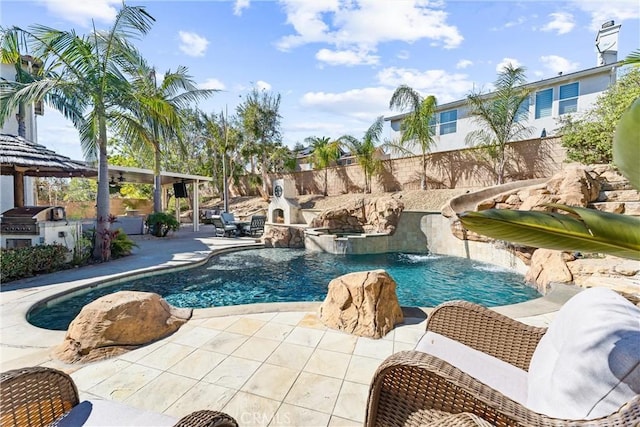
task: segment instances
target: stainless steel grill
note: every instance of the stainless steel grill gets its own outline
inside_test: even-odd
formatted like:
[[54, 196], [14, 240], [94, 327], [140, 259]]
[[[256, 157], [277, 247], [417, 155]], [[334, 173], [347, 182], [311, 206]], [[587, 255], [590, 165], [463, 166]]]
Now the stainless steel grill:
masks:
[[66, 219], [65, 211], [63, 207], [55, 206], [26, 206], [13, 208], [5, 211], [0, 219], [0, 229], [3, 234], [38, 235], [40, 231], [38, 223], [44, 221], [60, 221]]

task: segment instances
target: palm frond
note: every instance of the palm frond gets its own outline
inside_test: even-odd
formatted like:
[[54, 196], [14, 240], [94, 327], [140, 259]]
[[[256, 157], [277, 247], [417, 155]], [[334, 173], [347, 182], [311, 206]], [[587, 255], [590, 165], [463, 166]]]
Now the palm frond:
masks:
[[635, 188], [640, 189], [640, 161], [639, 157], [640, 149], [640, 98], [637, 98], [625, 112], [618, 123], [614, 136], [613, 150], [613, 160], [623, 174], [628, 178], [630, 182]]
[[467, 229], [496, 239], [503, 240], [522, 245], [548, 249], [577, 251], [589, 253], [604, 253], [626, 258], [640, 260], [640, 218], [603, 212], [591, 209], [553, 205], [558, 209], [567, 211], [572, 215], [533, 211], [520, 211], [501, 209], [491, 209], [479, 212], [466, 212], [459, 215], [460, 220]]

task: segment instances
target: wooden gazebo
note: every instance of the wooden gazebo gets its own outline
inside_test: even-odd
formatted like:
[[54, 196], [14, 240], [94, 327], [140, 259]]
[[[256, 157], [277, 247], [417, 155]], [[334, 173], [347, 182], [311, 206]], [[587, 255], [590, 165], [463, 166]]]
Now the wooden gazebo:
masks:
[[83, 162], [72, 160], [65, 156], [56, 153], [41, 145], [22, 137], [8, 134], [0, 134], [0, 175], [13, 175], [14, 189], [14, 207], [24, 207], [24, 176], [47, 177], [97, 177], [97, 170]]

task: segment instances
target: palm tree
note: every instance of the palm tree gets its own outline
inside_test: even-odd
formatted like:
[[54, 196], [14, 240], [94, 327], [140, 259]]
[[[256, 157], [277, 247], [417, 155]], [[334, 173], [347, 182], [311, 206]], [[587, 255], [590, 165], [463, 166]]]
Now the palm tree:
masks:
[[146, 12], [144, 7], [123, 5], [110, 28], [106, 31], [94, 30], [89, 36], [79, 36], [73, 31], [63, 31], [40, 25], [33, 26], [29, 31], [15, 26], [4, 31], [2, 37], [15, 36], [19, 39], [23, 37], [27, 45], [32, 48], [35, 57], [42, 59], [50, 75], [30, 83], [4, 82], [0, 83], [0, 118], [2, 122], [22, 104], [43, 100], [57, 109], [78, 128], [84, 156], [88, 159], [98, 159], [97, 223], [94, 258], [108, 260], [110, 256], [108, 167], [107, 158], [107, 121], [123, 100], [123, 95], [131, 92], [131, 85], [122, 72], [122, 64], [138, 63], [140, 55], [130, 41], [135, 38], [147, 34], [155, 19]]
[[324, 170], [324, 188], [323, 195], [328, 196], [328, 168], [332, 162], [334, 162], [339, 159], [341, 153], [340, 152], [339, 141], [333, 141], [333, 143], [329, 137], [308, 137], [304, 141], [311, 144], [313, 149], [312, 156], [313, 166]]
[[233, 178], [235, 173], [233, 163], [233, 158], [229, 156], [229, 153], [234, 151], [239, 141], [239, 133], [229, 119], [226, 111], [217, 115], [200, 112], [197, 121], [201, 131], [200, 135], [205, 141], [207, 149], [214, 160], [213, 169], [214, 183], [218, 184], [215, 178], [218, 174], [218, 169], [219, 165], [216, 159], [221, 158], [222, 188], [222, 195], [225, 213], [229, 209], [228, 202], [228, 190], [229, 180]]
[[[3, 33], [2, 42], [0, 48], [0, 62], [4, 64], [13, 64], [15, 68], [15, 81], [23, 84], [32, 82], [38, 78], [42, 73], [42, 62], [20, 51], [21, 44], [17, 38], [17, 34], [13, 32]], [[18, 123], [18, 135], [26, 139], [26, 107], [24, 103], [18, 104], [18, 111], [16, 115], [16, 119]]]
[[[478, 212], [466, 212], [459, 215], [461, 222], [467, 229], [497, 239], [504, 240], [523, 245], [559, 250], [576, 251], [591, 253], [603, 253], [631, 259], [640, 260], [640, 218], [628, 215], [603, 212], [593, 209], [552, 204], [548, 206], [569, 213], [564, 214], [536, 211], [521, 211], [502, 209], [491, 209]], [[636, 189], [640, 189], [640, 169], [637, 159], [640, 146], [640, 98], [637, 98], [620, 119], [616, 128], [613, 145], [613, 157], [614, 163]]]
[[359, 165], [362, 167], [365, 179], [364, 188], [364, 193], [371, 192], [371, 186], [372, 176], [380, 171], [382, 167], [382, 162], [377, 156], [377, 145], [380, 141], [380, 136], [383, 130], [384, 116], [379, 116], [366, 132], [362, 140], [360, 140], [350, 135], [345, 135], [339, 138], [340, 142], [345, 144], [352, 154], [356, 156]]
[[401, 126], [402, 133], [398, 144], [400, 145], [393, 147], [402, 151], [408, 145], [419, 145], [422, 156], [422, 166], [421, 189], [426, 191], [427, 185], [427, 155], [435, 144], [434, 138], [435, 130], [435, 116], [437, 105], [437, 101], [435, 97], [431, 95], [423, 99], [418, 92], [406, 85], [401, 85], [394, 91], [389, 104], [389, 108], [393, 108], [410, 111], [403, 119]]
[[510, 64], [503, 68], [494, 84], [496, 90], [490, 97], [480, 92], [471, 93], [467, 97], [469, 114], [482, 128], [469, 132], [465, 138], [465, 142], [471, 146], [483, 146], [496, 163], [495, 168], [496, 184], [502, 184], [504, 179], [506, 160], [506, 147], [507, 143], [516, 139], [524, 139], [532, 133], [532, 128], [524, 126], [523, 121], [518, 120], [521, 113], [520, 108], [530, 95], [531, 90], [522, 86], [526, 83], [524, 67], [515, 67]]
[[132, 82], [133, 91], [129, 94], [130, 98], [126, 109], [122, 113], [115, 116], [114, 120], [124, 139], [135, 145], [139, 145], [153, 152], [154, 188], [154, 212], [161, 212], [161, 184], [162, 148], [163, 142], [173, 140], [181, 141], [181, 132], [184, 122], [184, 113], [192, 103], [212, 95], [218, 90], [197, 89], [196, 84], [188, 74], [187, 67], [179, 66], [176, 72], [167, 71], [162, 81], [158, 84], [155, 68], [149, 66], [142, 60], [138, 65], [130, 70], [134, 74]]

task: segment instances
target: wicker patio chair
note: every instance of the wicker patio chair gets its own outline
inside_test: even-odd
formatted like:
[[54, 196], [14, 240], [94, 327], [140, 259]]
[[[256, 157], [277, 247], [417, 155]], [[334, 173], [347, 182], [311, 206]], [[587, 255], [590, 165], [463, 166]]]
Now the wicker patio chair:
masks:
[[[80, 403], [77, 389], [71, 377], [65, 373], [51, 368], [43, 367], [29, 367], [3, 372], [0, 377], [0, 423], [1, 427], [12, 426], [42, 426], [53, 425]], [[177, 422], [176, 427], [238, 427], [237, 422], [229, 415], [215, 411], [203, 410], [194, 412], [184, 417]]]
[[[390, 356], [379, 367], [373, 378], [368, 399], [365, 426], [412, 426], [443, 425], [445, 418], [448, 425], [482, 425], [486, 422], [500, 426], [640, 426], [640, 395], [636, 395], [616, 412], [605, 417], [585, 421], [552, 418], [532, 411], [438, 357], [419, 351], [403, 351]], [[527, 371], [535, 348], [547, 330], [526, 325], [478, 305], [461, 301], [455, 301], [440, 305], [429, 315], [426, 329], [447, 337]], [[473, 415], [483, 420], [473, 419], [467, 415]], [[454, 418], [447, 418], [447, 414], [455, 414]]]

